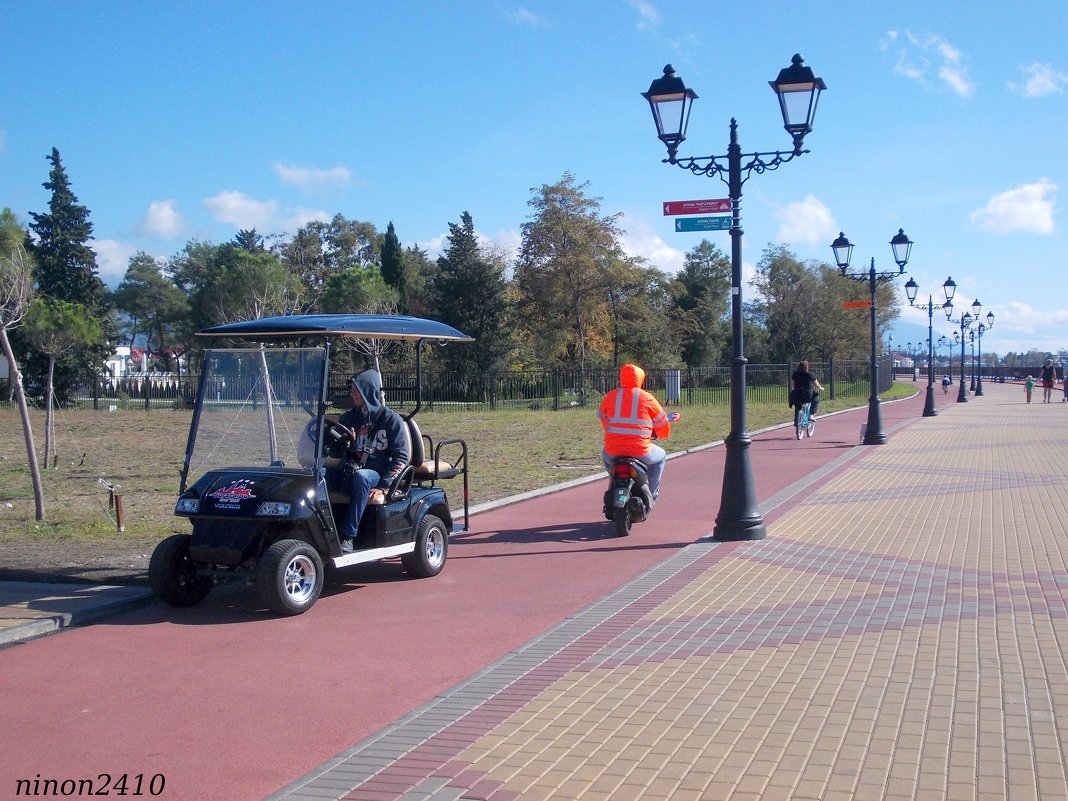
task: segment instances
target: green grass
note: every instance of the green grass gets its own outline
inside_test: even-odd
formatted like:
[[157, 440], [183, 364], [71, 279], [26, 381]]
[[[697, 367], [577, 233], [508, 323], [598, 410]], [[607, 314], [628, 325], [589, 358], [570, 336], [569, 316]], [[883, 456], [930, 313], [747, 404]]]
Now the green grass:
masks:
[[[35, 522], [33, 496], [19, 417], [15, 408], [0, 409], [0, 543], [25, 540], [60, 542], [71, 539], [83, 541], [158, 540], [172, 532], [186, 530], [186, 523], [173, 516], [190, 417], [188, 410], [62, 411], [55, 418], [59, 458], [54, 469], [43, 471], [46, 522]], [[421, 412], [418, 418], [423, 431], [437, 440], [444, 436], [464, 438], [469, 450], [471, 504], [476, 504], [600, 472], [601, 431], [594, 406], [560, 411], [538, 410]], [[729, 405], [676, 407], [683, 419], [672, 427], [672, 437], [661, 443], [670, 453], [725, 439], [730, 427]], [[755, 431], [792, 420], [792, 411], [783, 403], [748, 403], [746, 429]], [[101, 481], [117, 486], [122, 493], [125, 533], [116, 532], [115, 509], [109, 509], [109, 491]], [[834, 401], [821, 400], [820, 414], [867, 404], [866, 396]], [[909, 396], [922, 387], [920, 383], [898, 382], [881, 397], [885, 400]], [[39, 449], [43, 447], [44, 413], [34, 409], [31, 421]], [[458, 499], [461, 487], [445, 484], [451, 495]]]

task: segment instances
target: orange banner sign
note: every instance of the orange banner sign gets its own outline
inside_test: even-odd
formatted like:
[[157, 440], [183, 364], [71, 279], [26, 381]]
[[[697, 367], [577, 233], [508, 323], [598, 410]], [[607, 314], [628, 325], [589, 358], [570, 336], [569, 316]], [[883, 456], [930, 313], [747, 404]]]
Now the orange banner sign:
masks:
[[869, 300], [857, 300], [855, 301], [847, 301], [842, 303], [843, 310], [844, 309], [870, 308], [873, 303]]

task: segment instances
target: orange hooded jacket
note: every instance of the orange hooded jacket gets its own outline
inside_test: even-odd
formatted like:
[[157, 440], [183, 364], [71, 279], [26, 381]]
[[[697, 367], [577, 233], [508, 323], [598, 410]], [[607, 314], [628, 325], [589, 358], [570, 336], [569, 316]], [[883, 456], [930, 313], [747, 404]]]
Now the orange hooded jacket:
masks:
[[654, 430], [657, 437], [662, 439], [670, 436], [670, 425], [663, 407], [652, 394], [642, 389], [646, 373], [639, 367], [632, 364], [624, 364], [620, 370], [620, 387], [608, 393], [602, 401], [597, 415], [605, 432], [604, 450], [611, 456], [646, 456], [652, 448]]

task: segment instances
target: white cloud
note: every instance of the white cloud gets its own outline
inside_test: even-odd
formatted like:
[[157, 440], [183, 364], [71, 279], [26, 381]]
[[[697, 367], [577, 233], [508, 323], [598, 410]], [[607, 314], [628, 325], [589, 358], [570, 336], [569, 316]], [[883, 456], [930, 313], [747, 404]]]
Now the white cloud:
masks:
[[513, 10], [505, 13], [507, 17], [512, 23], [534, 28], [547, 27], [547, 23], [544, 18], [522, 6], [518, 6]]
[[1043, 177], [1037, 182], [1006, 191], [992, 197], [986, 206], [971, 213], [970, 220], [975, 226], [996, 234], [1019, 232], [1051, 235], [1055, 229], [1053, 214], [1057, 185]]
[[935, 77], [959, 97], [970, 97], [975, 92], [975, 85], [970, 79], [961, 51], [942, 37], [928, 33], [916, 34], [910, 31], [905, 32], [904, 41], [896, 31], [889, 31], [881, 46], [884, 51], [897, 50], [896, 72], [923, 85], [931, 85]]
[[255, 229], [262, 234], [279, 233], [295, 229], [313, 220], [328, 221], [332, 218], [326, 211], [303, 208], [288, 209], [281, 213], [276, 202], [272, 200], [262, 201], [252, 198], [241, 192], [230, 190], [205, 199], [202, 203], [218, 221], [230, 224], [239, 229]]
[[131, 257], [137, 253], [138, 249], [132, 245], [114, 240], [94, 240], [89, 243], [91, 249], [95, 252], [99, 277], [106, 285], [113, 289], [120, 283], [125, 276]]
[[1050, 64], [1035, 63], [1023, 69], [1028, 78], [1022, 85], [1012, 82], [1008, 84], [1011, 90], [1028, 98], [1042, 97], [1051, 94], [1063, 92], [1068, 84], [1068, 75], [1055, 70]]
[[639, 30], [646, 31], [654, 31], [658, 26], [660, 17], [658, 8], [645, 0], [631, 0], [631, 6], [638, 12], [640, 20], [637, 26]]
[[684, 266], [685, 252], [672, 246], [662, 239], [645, 221], [624, 216], [623, 222], [624, 230], [620, 243], [625, 253], [630, 256], [643, 258], [652, 266], [672, 275], [676, 274]]
[[819, 199], [812, 195], [807, 195], [803, 201], [791, 203], [776, 214], [780, 222], [777, 240], [793, 244], [800, 243], [811, 245], [818, 245], [832, 241], [837, 235], [839, 227], [832, 213]]
[[283, 183], [294, 186], [306, 193], [338, 188], [348, 185], [352, 179], [351, 171], [346, 167], [339, 165], [329, 169], [323, 169], [284, 164], [280, 162], [273, 162], [271, 165]]
[[151, 203], [144, 217], [138, 226], [138, 230], [146, 235], [164, 240], [174, 239], [182, 235], [188, 229], [183, 216], [177, 207], [177, 201], [173, 199], [168, 199]]

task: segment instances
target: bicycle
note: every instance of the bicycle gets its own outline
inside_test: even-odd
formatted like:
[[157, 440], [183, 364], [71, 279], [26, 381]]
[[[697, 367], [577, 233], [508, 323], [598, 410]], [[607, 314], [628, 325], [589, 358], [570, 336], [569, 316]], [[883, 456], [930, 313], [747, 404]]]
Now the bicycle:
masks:
[[800, 441], [806, 433], [810, 439], [813, 435], [815, 427], [815, 421], [811, 414], [811, 402], [805, 402], [799, 411], [796, 428], [796, 437]]

